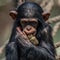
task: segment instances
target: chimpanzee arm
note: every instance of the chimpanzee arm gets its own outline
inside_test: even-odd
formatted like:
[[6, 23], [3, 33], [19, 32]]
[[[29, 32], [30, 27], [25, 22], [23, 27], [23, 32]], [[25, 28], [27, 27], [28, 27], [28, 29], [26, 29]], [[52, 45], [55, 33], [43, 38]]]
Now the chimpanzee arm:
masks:
[[[41, 44], [42, 46], [47, 48], [48, 49], [52, 52], [54, 56], [56, 56], [56, 52], [53, 42], [54, 44], [52, 34], [52, 29], [50, 25], [46, 24], [45, 28], [43, 29], [41, 34], [42, 36], [41, 37], [42, 41]], [[44, 38], [43, 39], [43, 37], [44, 37]], [[45, 42], [45, 43], [44, 44], [44, 42]]]
[[29, 47], [26, 47], [25, 54], [23, 55], [27, 54], [26, 55], [27, 60], [31, 60], [29, 59], [34, 60], [55, 60], [55, 57], [51, 54], [52, 52], [47, 49], [43, 47], [36, 47], [32, 45], [29, 49]]
[[[48, 47], [50, 47], [48, 44], [46, 45], [44, 41], [44, 44], [47, 46], [49, 46], [47, 47], [41, 46], [34, 46], [33, 44], [29, 45], [25, 43], [25, 41], [22, 41], [18, 39], [19, 42], [18, 42], [21, 47], [22, 52], [23, 56], [24, 57], [28, 60], [55, 60], [55, 57], [54, 57], [52, 52]], [[24, 43], [25, 45], [22, 44]]]
[[16, 46], [15, 42], [9, 42], [11, 43], [7, 44], [6, 49], [6, 60], [18, 60], [17, 50], [17, 46]]

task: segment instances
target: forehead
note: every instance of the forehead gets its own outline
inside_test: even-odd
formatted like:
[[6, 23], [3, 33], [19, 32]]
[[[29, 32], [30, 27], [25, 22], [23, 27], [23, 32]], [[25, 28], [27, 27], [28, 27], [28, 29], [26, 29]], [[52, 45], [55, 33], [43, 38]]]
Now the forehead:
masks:
[[21, 18], [21, 21], [34, 21], [38, 22], [37, 18]]

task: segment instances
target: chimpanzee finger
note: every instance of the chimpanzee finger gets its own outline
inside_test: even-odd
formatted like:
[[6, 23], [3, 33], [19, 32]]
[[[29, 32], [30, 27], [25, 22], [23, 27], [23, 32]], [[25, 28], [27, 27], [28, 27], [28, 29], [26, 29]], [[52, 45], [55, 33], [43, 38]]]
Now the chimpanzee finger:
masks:
[[24, 32], [20, 31], [22, 30], [18, 27], [16, 28], [18, 33], [20, 36], [21, 37], [22, 37], [26, 40], [28, 40], [27, 36]]
[[21, 38], [16, 39], [18, 40], [19, 44], [23, 47], [30, 47], [31, 46], [30, 42], [27, 41], [23, 39], [21, 41]]
[[16, 28], [18, 33], [22, 35], [23, 35], [23, 34], [20, 28], [18, 27]]
[[25, 32], [23, 32], [24, 36], [27, 40], [29, 40]]

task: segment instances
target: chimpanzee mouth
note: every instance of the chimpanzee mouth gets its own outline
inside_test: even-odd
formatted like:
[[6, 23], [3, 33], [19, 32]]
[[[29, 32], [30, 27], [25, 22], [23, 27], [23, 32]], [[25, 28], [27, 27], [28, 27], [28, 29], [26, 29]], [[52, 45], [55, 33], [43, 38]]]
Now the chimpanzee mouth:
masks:
[[35, 36], [36, 35], [36, 31], [32, 32], [28, 32], [24, 31], [26, 34], [27, 35], [34, 35]]

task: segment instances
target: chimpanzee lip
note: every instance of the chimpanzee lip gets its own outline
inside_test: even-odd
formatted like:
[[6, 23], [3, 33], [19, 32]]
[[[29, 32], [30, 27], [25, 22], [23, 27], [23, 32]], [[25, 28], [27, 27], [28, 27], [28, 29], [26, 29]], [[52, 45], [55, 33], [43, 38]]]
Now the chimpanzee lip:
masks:
[[24, 31], [26, 34], [27, 35], [36, 35], [36, 32], [28, 33]]

